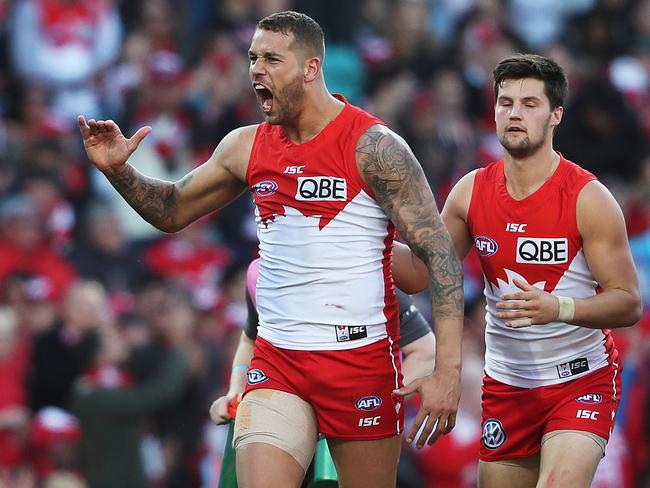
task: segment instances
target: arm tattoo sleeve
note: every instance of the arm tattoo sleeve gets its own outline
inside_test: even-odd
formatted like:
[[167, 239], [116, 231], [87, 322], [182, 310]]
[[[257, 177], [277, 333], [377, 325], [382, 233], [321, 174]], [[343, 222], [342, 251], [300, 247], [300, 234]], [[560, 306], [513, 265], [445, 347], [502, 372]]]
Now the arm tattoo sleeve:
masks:
[[440, 316], [458, 317], [463, 315], [462, 268], [456, 255], [449, 235], [442, 221], [433, 196], [420, 165], [405, 142], [398, 136], [384, 126], [372, 126], [360, 139], [357, 145], [357, 164], [362, 176], [374, 192], [376, 199], [416, 255], [426, 263], [429, 269], [429, 285], [436, 314]]
[[[175, 197], [175, 187], [173, 183], [143, 176], [128, 164], [124, 170], [118, 174], [107, 175], [110, 182], [128, 203], [148, 222], [159, 229], [165, 231], [171, 231], [175, 229], [175, 223], [174, 219], [177, 208]], [[192, 175], [189, 174], [177, 184], [184, 186]]]

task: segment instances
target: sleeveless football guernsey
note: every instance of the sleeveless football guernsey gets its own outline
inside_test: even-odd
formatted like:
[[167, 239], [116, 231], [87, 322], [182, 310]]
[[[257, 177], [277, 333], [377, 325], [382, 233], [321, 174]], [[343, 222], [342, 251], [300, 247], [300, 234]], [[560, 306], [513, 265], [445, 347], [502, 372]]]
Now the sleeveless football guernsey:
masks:
[[484, 276], [487, 305], [486, 348], [486, 373], [494, 379], [512, 386], [529, 388], [565, 382], [587, 374], [616, 360], [618, 354], [608, 330], [591, 329], [557, 322], [516, 329], [506, 327], [503, 320], [496, 317], [496, 304], [505, 293], [520, 291], [512, 281], [519, 279], [554, 295], [585, 299], [597, 293], [597, 284], [587, 265], [577, 224], [576, 213], [577, 198], [584, 185], [593, 180], [595, 176], [562, 157], [559, 165], [553, 175], [533, 194], [522, 200], [515, 200], [509, 194], [506, 187], [503, 161], [493, 163], [477, 171], [467, 217], [467, 222], [478, 252]]
[[258, 126], [247, 170], [247, 183], [254, 197], [260, 258], [255, 300], [259, 314], [259, 336], [278, 348], [305, 350], [334, 350], [360, 347], [390, 336], [394, 339], [398, 336], [398, 311], [390, 269], [391, 252], [394, 233], [393, 226], [360, 177], [356, 164], [356, 144], [367, 128], [382, 122], [339, 97], [346, 104], [340, 114], [313, 139], [303, 144], [296, 144], [287, 138], [280, 126], [263, 123]]

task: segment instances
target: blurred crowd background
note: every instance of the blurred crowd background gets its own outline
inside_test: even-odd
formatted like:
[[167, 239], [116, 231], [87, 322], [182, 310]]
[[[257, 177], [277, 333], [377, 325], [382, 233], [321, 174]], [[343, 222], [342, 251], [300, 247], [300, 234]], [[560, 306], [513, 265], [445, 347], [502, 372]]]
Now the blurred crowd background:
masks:
[[[468, 171], [501, 157], [501, 148], [494, 134], [492, 69], [499, 60], [515, 52], [543, 52], [562, 64], [570, 80], [570, 97], [554, 142], [563, 155], [595, 173], [611, 189], [624, 211], [647, 311], [650, 301], [650, 0], [0, 0], [0, 488], [135, 488], [216, 487], [226, 432], [209, 422], [208, 407], [227, 387], [231, 358], [246, 313], [244, 290], [246, 265], [257, 253], [250, 194], [176, 235], [161, 235], [133, 212], [85, 158], [75, 116], [115, 119], [128, 137], [144, 124], [154, 127], [130, 162], [144, 174], [174, 181], [208, 157], [220, 139], [235, 127], [261, 121], [248, 76], [247, 49], [257, 20], [274, 11], [294, 9], [310, 14], [323, 26], [327, 41], [325, 76], [330, 90], [369, 110], [406, 138], [422, 165], [441, 207], [452, 184]], [[481, 274], [474, 259], [465, 262], [467, 313], [464, 349], [463, 397], [455, 431], [419, 453], [405, 445], [399, 472], [399, 487], [462, 488], [475, 486], [480, 414], [484, 313]], [[637, 326], [614, 333], [625, 362], [623, 398], [613, 436], [593, 486], [601, 488], [650, 487], [650, 314]], [[430, 321], [426, 296], [414, 297]]]

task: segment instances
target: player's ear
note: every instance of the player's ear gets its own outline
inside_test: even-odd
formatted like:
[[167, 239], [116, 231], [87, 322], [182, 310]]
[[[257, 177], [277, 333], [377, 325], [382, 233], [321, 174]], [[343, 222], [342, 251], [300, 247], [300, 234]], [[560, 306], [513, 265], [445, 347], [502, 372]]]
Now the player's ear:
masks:
[[310, 82], [315, 80], [319, 74], [322, 68], [322, 60], [317, 57], [313, 57], [305, 60], [304, 67], [304, 77], [306, 82]]
[[552, 110], [550, 123], [551, 127], [555, 128], [555, 127], [559, 125], [562, 119], [564, 109], [563, 106], [558, 106]]

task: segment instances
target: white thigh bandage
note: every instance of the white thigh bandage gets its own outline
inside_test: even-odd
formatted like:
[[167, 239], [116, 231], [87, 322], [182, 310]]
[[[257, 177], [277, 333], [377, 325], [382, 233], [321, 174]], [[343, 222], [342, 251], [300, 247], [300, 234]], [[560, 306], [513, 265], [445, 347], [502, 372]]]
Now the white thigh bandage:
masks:
[[265, 443], [276, 447], [290, 454], [306, 471], [313, 456], [317, 439], [317, 421], [313, 408], [306, 402], [293, 394], [275, 390], [265, 389], [250, 391], [238, 405], [234, 431], [234, 449], [253, 443]]

